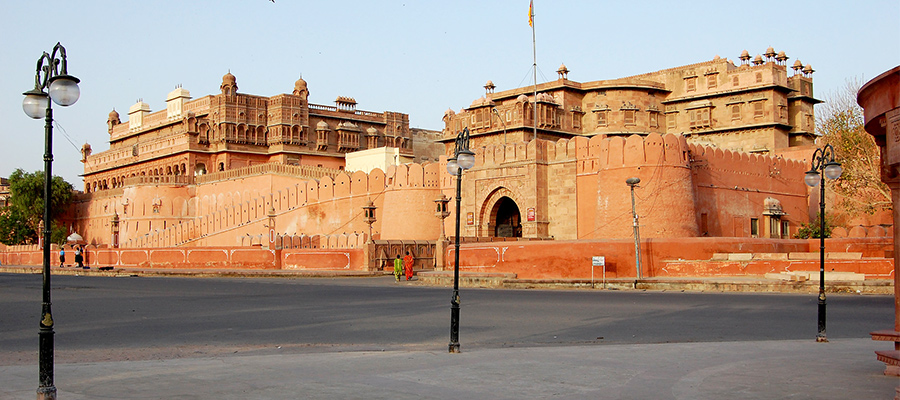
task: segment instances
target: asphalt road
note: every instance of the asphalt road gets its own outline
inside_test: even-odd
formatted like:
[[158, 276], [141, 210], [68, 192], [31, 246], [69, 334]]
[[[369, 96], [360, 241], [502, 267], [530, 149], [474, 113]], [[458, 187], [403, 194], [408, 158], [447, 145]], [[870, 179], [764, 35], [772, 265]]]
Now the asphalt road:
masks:
[[[228, 353], [263, 354], [274, 351], [303, 352], [406, 349], [447, 351], [451, 289], [393, 283], [392, 277], [319, 279], [214, 279], [54, 276], [52, 281], [57, 360], [64, 362], [177, 358]], [[460, 342], [463, 349], [590, 344], [629, 344], [814, 339], [816, 332], [817, 301], [814, 295], [776, 294], [657, 292], [589, 290], [495, 290], [462, 288], [461, 293], [461, 319]], [[0, 366], [35, 362], [41, 297], [41, 275], [0, 274]], [[893, 300], [890, 296], [834, 295], [828, 297], [828, 338], [868, 338], [868, 332], [892, 326]]]

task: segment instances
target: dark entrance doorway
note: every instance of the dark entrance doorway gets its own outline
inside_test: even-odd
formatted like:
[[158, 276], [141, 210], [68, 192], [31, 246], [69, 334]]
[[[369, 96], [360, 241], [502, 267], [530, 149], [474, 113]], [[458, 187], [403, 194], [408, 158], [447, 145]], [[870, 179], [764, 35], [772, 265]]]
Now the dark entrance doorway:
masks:
[[495, 204], [496, 216], [494, 223], [495, 229], [495, 237], [522, 237], [521, 217], [518, 207], [514, 201], [508, 197], [503, 197]]

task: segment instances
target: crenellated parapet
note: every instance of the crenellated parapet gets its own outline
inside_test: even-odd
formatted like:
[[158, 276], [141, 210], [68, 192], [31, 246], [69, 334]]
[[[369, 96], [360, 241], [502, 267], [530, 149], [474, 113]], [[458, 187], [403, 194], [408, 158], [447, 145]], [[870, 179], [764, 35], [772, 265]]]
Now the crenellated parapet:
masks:
[[[178, 211], [172, 201], [163, 201], [158, 208], [162, 215], [183, 214], [185, 210], [195, 210], [192, 214], [164, 224], [141, 216], [123, 213], [120, 218], [123, 228], [123, 246], [141, 247], [174, 246], [235, 245], [234, 240], [250, 243], [252, 238], [262, 238], [269, 229], [268, 220], [275, 217], [274, 231], [279, 235], [319, 235], [323, 237], [338, 237], [342, 235], [362, 235], [368, 228], [363, 217], [363, 207], [371, 200], [377, 208], [378, 219], [372, 226], [378, 236], [393, 239], [421, 238], [439, 235], [438, 221], [433, 217], [433, 200], [439, 196], [439, 179], [443, 164], [428, 163], [391, 166], [386, 173], [378, 168], [368, 173], [359, 171], [351, 173], [341, 172], [332, 176], [296, 181], [270, 174], [246, 176], [237, 183], [233, 180], [217, 180], [196, 186], [197, 195]], [[132, 210], [143, 209], [143, 200], [132, 203]], [[274, 188], [264, 191], [245, 189], [260, 186]], [[382, 226], [391, 226], [387, 233], [382, 230]], [[133, 197], [141, 197], [140, 193], [135, 193]], [[102, 236], [102, 231], [92, 236]]]
[[765, 190], [782, 193], [790, 193], [795, 196], [806, 196], [805, 189], [800, 184], [808, 166], [805, 162], [780, 157], [726, 150], [713, 147], [691, 144], [690, 149], [692, 168], [696, 171], [695, 178], [697, 186], [741, 189], [758, 191]]

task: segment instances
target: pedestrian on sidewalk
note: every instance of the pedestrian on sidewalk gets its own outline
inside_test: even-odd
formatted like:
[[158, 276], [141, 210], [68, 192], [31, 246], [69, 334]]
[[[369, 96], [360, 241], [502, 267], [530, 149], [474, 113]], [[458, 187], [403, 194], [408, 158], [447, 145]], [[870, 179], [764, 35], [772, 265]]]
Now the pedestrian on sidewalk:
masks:
[[397, 282], [400, 282], [400, 278], [402, 271], [401, 273], [403, 266], [402, 261], [400, 257], [400, 254], [398, 253], [395, 260], [394, 261], [394, 275]]
[[79, 268], [80, 268], [84, 269], [83, 260], [83, 252], [80, 246], [76, 245], [75, 248], [75, 262]]
[[404, 266], [405, 267], [406, 279], [407, 281], [411, 280], [411, 279], [413, 275], [413, 268], [414, 260], [412, 256], [410, 254], [408, 250], [403, 260]]
[[59, 257], [60, 263], [60, 265], [59, 265], [61, 268], [64, 267], [65, 259], [65, 254], [64, 245], [60, 247]]

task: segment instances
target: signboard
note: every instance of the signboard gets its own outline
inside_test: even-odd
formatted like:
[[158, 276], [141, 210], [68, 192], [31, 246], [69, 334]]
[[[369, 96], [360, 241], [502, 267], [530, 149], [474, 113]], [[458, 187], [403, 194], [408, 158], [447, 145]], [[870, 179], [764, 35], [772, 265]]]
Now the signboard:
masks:
[[596, 256], [592, 257], [592, 266], [605, 266], [605, 257], [603, 256]]
[[466, 216], [466, 219], [467, 225], [474, 225], [474, 213], [472, 212], [468, 212]]
[[536, 219], [536, 215], [535, 208], [528, 208], [526, 213], [527, 217], [527, 221], [535, 221]]

